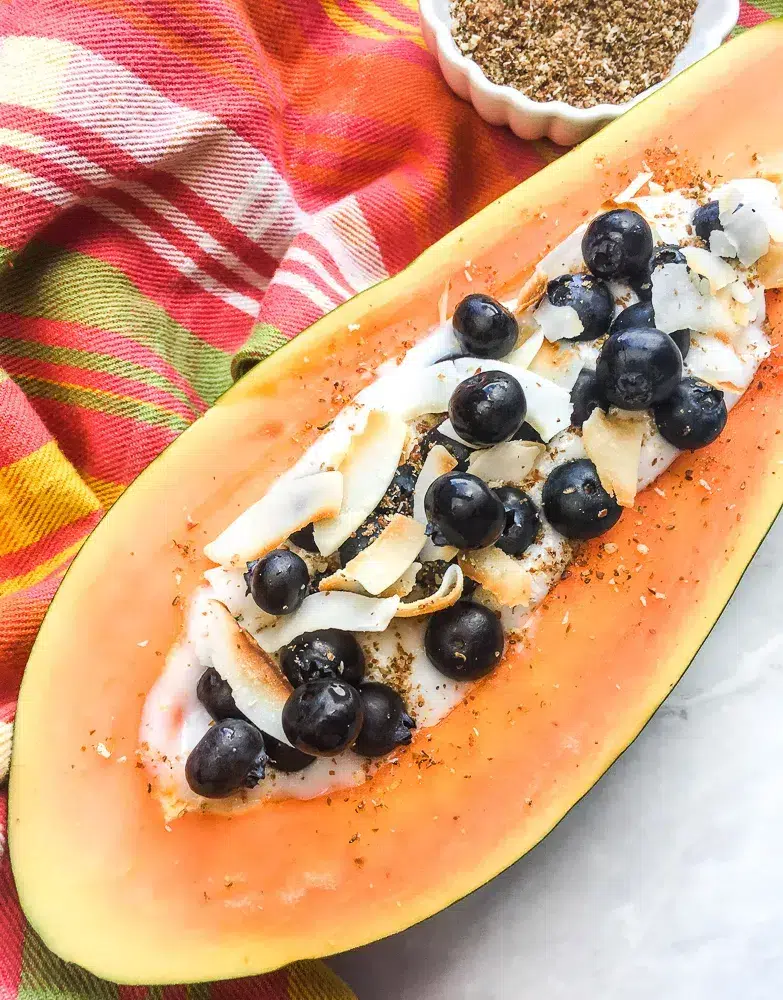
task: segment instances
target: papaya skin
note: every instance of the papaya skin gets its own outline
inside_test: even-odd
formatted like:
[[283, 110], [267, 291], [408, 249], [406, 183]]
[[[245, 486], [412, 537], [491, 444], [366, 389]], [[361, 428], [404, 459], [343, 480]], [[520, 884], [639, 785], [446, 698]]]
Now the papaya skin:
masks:
[[[438, 302], [449, 280], [449, 311], [469, 291], [505, 296], [518, 292], [538, 258], [629, 182], [647, 160], [660, 176], [671, 168], [673, 183], [687, 183], [694, 173], [749, 177], [783, 148], [779, 62], [783, 23], [772, 22], [746, 33], [453, 232], [398, 276], [364, 293], [329, 315], [247, 375], [137, 479], [88, 540], [58, 591], [35, 645], [22, 685], [11, 772], [10, 849], [20, 899], [29, 920], [53, 952], [105, 978], [125, 983], [192, 982], [253, 974], [367, 943], [421, 921], [489, 880], [543, 838], [627, 747], [677, 681], [713, 625], [781, 506], [783, 469], [783, 366], [774, 351], [714, 445], [679, 460], [644, 493], [611, 533], [586, 548], [542, 608], [527, 642], [511, 646], [502, 665], [438, 726], [421, 732], [365, 785], [311, 801], [274, 802], [230, 816], [190, 814], [166, 826], [136, 754], [141, 706], [181, 625], [181, 605], [207, 565], [200, 550], [299, 456], [334, 413], [370, 379], [379, 362], [404, 350], [438, 323]], [[783, 343], [783, 308], [778, 292], [767, 295], [773, 342]], [[611, 557], [602, 547], [609, 540], [619, 547]], [[108, 759], [94, 749], [100, 741], [112, 754]]]

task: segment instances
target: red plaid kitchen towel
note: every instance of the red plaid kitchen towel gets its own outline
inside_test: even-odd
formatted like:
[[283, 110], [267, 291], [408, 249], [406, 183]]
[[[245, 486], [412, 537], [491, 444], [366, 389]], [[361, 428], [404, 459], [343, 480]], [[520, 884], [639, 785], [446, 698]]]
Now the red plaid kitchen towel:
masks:
[[[7, 764], [17, 688], [33, 638], [59, 580], [87, 534], [130, 481], [228, 386], [235, 375], [350, 296], [400, 269], [441, 235], [558, 154], [546, 143], [526, 143], [485, 124], [447, 89], [419, 33], [414, 0], [5, 0], [0, 5], [0, 711], [0, 782]], [[114, 987], [52, 957], [19, 912], [4, 847], [6, 803], [0, 796], [0, 1000], [34, 1000], [55, 994], [110, 1000], [140, 1000], [147, 992], [167, 999], [334, 1000], [353, 996], [320, 962], [301, 963], [275, 974], [237, 982], [157, 989]], [[765, 10], [743, 4], [743, 24], [750, 26], [783, 6], [782, 0], [761, 0]]]

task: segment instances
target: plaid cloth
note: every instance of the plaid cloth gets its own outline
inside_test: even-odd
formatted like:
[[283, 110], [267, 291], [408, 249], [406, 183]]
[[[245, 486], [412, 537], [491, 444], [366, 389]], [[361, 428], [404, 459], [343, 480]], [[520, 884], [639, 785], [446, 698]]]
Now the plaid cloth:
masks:
[[[0, 7], [0, 697], [0, 782], [7, 766], [17, 689], [34, 636], [57, 585], [86, 535], [136, 475], [246, 369], [343, 300], [395, 272], [450, 229], [558, 154], [549, 143], [526, 143], [485, 124], [447, 89], [420, 36], [415, 0], [6, 0]], [[100, 1000], [186, 1000], [338, 1000], [354, 996], [321, 962], [307, 962], [254, 979], [187, 987], [115, 987], [53, 957], [20, 915], [4, 847], [6, 799], [0, 796], [0, 1000], [34, 1000], [53, 995]], [[783, 0], [761, 0], [760, 6], [743, 3], [741, 26], [748, 27], [783, 9]]]

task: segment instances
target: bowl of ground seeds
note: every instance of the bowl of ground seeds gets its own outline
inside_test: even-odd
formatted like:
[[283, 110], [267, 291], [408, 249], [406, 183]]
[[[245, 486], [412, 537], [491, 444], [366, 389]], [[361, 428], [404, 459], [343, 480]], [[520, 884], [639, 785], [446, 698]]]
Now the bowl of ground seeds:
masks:
[[422, 28], [427, 46], [437, 59], [448, 85], [462, 98], [472, 103], [482, 118], [493, 124], [507, 125], [522, 138], [534, 139], [547, 136], [560, 145], [573, 145], [616, 118], [668, 80], [719, 46], [737, 23], [740, 0], [546, 0], [419, 0]]

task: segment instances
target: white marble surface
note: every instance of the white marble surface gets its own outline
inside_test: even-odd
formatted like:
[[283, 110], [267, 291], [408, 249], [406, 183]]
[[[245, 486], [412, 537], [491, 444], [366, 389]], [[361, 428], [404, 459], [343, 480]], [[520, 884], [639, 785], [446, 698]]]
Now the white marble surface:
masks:
[[783, 545], [783, 517], [761, 547], [724, 614], [682, 681], [636, 742], [543, 843], [489, 885], [425, 923], [385, 941], [333, 959], [332, 964], [364, 1000], [733, 1000], [779, 1000], [783, 995]]

